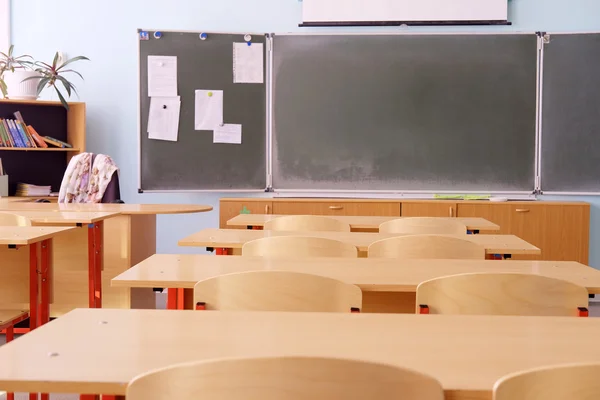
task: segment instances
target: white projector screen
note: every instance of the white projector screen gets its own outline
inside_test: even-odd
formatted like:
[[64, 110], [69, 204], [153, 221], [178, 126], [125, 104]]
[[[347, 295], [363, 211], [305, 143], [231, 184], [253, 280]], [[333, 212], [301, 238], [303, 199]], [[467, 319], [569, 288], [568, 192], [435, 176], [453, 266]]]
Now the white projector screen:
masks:
[[506, 21], [508, 17], [508, 9], [507, 0], [303, 0], [303, 23], [315, 23], [388, 22], [429, 22], [452, 21], [460, 22], [469, 21]]

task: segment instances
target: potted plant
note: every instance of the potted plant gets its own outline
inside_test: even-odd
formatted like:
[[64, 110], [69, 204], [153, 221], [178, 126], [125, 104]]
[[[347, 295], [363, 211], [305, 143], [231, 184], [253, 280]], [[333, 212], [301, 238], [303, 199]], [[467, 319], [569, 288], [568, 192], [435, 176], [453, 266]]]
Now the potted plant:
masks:
[[[77, 75], [82, 79], [84, 78], [80, 73], [72, 69], [65, 69], [66, 66], [80, 60], [89, 60], [87, 57], [81, 56], [74, 57], [59, 64], [59, 53], [57, 52], [51, 65], [43, 62], [36, 62], [32, 65], [36, 66], [35, 71], [42, 77], [37, 80], [37, 93], [38, 97], [45, 87], [54, 88], [63, 106], [68, 110], [69, 108], [66, 98], [71, 96], [72, 92], [77, 93], [74, 84], [65, 77], [64, 74], [69, 73], [73, 73]], [[61, 91], [59, 87], [59, 82], [66, 92], [66, 96]], [[33, 80], [36, 78], [28, 78], [25, 80]]]
[[40, 78], [39, 72], [34, 71], [34, 63], [32, 57], [28, 55], [14, 56], [14, 45], [11, 45], [7, 53], [0, 52], [0, 90], [4, 98], [33, 100], [38, 97], [37, 88], [37, 84]]

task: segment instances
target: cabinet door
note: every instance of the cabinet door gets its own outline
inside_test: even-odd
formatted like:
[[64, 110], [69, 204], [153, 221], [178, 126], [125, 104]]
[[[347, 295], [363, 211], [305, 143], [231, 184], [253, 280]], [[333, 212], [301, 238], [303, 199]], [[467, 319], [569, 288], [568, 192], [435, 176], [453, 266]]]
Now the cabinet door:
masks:
[[277, 201], [273, 203], [273, 214], [292, 215], [326, 215], [349, 216], [400, 216], [400, 203], [396, 202], [360, 202], [338, 201], [333, 199], [326, 201], [304, 201], [300, 202], [288, 201]]
[[538, 247], [542, 250], [541, 256], [532, 256], [514, 255], [514, 259], [537, 259], [553, 261], [576, 261], [587, 264], [588, 260], [589, 232], [589, 206], [583, 205], [569, 205], [536, 203], [532, 202], [515, 204], [458, 204], [458, 217], [481, 217], [489, 220], [499, 225], [501, 234], [513, 234]]
[[541, 259], [555, 261], [576, 261], [587, 264], [589, 252], [589, 227], [590, 219], [588, 206], [578, 205], [543, 204], [532, 204], [531, 206], [527, 205], [514, 207], [511, 221], [511, 225], [518, 236], [540, 248], [542, 252]]
[[457, 204], [453, 202], [440, 201], [436, 202], [403, 202], [401, 208], [401, 213], [402, 217], [457, 217]]
[[[512, 205], [508, 203], [498, 204], [477, 204], [459, 203], [457, 213], [457, 217], [480, 217], [488, 220], [500, 226], [500, 230], [495, 232], [481, 231], [482, 234], [486, 233], [497, 234], [511, 234], [519, 237], [536, 246], [541, 248], [534, 234], [533, 235], [521, 226], [514, 223], [515, 216], [521, 216], [523, 206], [519, 205]], [[528, 215], [530, 223], [539, 226], [543, 221], [537, 219], [537, 213], [533, 213]], [[523, 259], [527, 260], [536, 259], [542, 259], [542, 256], [517, 255], [513, 255], [513, 259]], [[532, 221], [535, 217], [536, 221]]]
[[227, 221], [236, 216], [243, 213], [258, 214], [272, 214], [273, 207], [272, 206], [272, 201], [268, 200], [264, 201], [245, 201], [241, 199], [238, 201], [221, 201], [219, 214], [220, 216], [220, 228], [222, 229], [231, 228], [227, 226]]

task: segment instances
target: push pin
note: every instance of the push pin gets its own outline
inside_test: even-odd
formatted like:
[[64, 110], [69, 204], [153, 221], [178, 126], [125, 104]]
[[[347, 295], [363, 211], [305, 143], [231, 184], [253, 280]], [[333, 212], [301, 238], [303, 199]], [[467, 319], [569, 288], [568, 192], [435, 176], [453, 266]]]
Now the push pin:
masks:
[[207, 39], [208, 35], [205, 33], [201, 33], [199, 36], [200, 40], [204, 40], [203, 41]]
[[162, 32], [158, 31], [156, 33], [155, 31], [153, 35], [155, 39], [160, 39], [162, 36]]
[[167, 105], [163, 105], [163, 109], [167, 109]]

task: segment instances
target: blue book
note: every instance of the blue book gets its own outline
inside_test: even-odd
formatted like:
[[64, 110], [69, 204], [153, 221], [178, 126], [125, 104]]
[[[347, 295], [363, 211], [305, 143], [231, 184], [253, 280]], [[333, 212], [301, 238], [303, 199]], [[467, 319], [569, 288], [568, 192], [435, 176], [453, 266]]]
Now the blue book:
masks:
[[16, 147], [23, 148], [27, 147], [20, 134], [13, 120], [7, 120], [8, 125], [11, 132], [10, 132], [13, 139], [15, 141]]
[[15, 124], [22, 138], [24, 139], [26, 146], [31, 148], [35, 147], [30, 139], [28, 134], [27, 133], [23, 128], [22, 124], [17, 120], [12, 122], [16, 123]]

